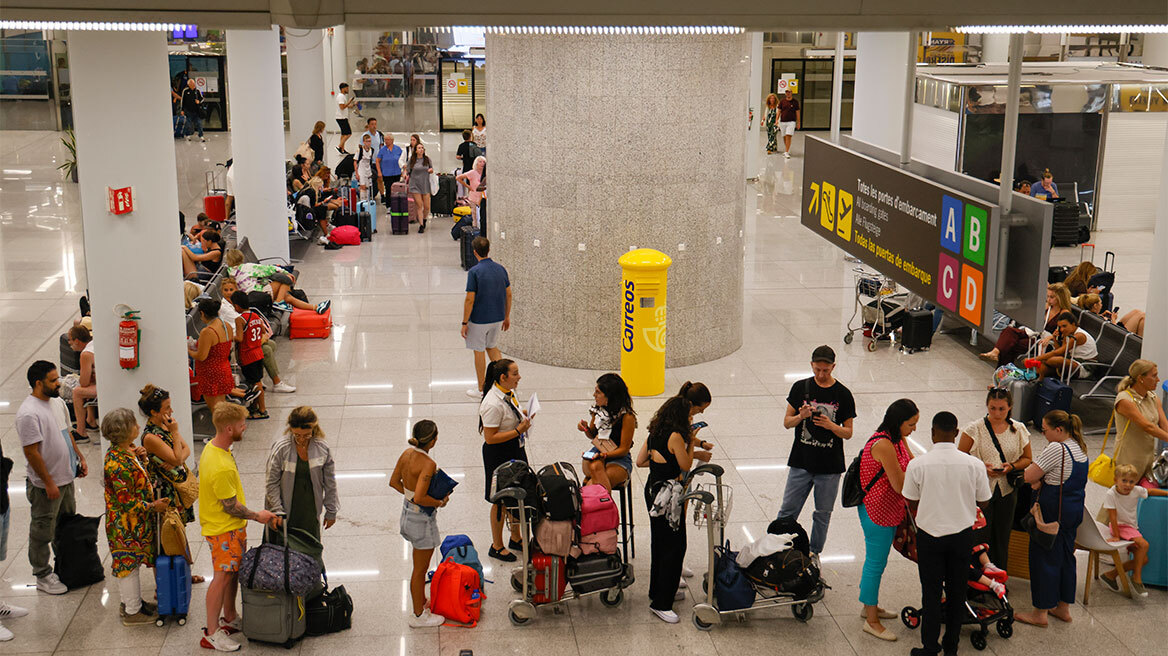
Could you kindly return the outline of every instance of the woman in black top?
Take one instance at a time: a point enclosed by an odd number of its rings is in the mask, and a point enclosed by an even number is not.
[[[326,125],[323,121],[317,121],[314,126],[313,131],[307,142],[314,154],[313,160],[310,164],[319,166],[324,163],[324,146],[323,135]]]
[[[651,509],[660,484],[669,480],[680,480],[689,469],[695,459],[709,461],[712,445],[697,438],[698,429],[691,428],[693,416],[702,412],[709,406],[711,399],[708,389],[703,383],[686,382],[677,395],[667,400],[656,413],[649,424],[649,435],[637,458],[636,465],[650,468],[644,491],[647,506]],[[675,530],[666,516],[650,517],[651,539],[651,556],[649,594],[651,611],[666,623],[677,623],[680,619],[672,609],[674,601],[685,597],[678,589],[681,578],[686,547],[686,536],[684,522]],[[695,446],[706,449],[695,453]]]

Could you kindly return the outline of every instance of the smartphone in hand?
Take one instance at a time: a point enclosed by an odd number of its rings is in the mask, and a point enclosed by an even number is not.
[[[695,423],[691,425],[691,430],[696,430],[700,428],[704,428],[708,426],[708,422],[701,421]]]

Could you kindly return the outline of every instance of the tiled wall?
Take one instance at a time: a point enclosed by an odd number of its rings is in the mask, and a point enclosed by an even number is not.
[[[619,255],[634,247],[660,249],[674,260],[669,274],[667,365],[676,366],[712,360],[737,350],[742,344],[744,156],[749,78],[748,35],[621,36],[487,35],[487,51],[492,69],[488,92],[489,235],[493,257],[510,271],[514,297],[511,330],[504,334],[503,351],[525,359],[561,366],[614,370],[618,365],[621,310]]]

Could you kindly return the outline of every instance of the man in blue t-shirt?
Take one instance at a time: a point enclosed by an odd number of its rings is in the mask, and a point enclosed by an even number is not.
[[[488,257],[490,245],[488,238],[480,236],[473,240],[472,245],[477,262],[468,272],[461,336],[465,339],[467,349],[473,350],[477,379],[477,388],[467,390],[467,395],[480,400],[488,354],[491,361],[500,360],[501,354],[497,346],[500,331],[509,330],[512,296],[509,279],[506,269]]]
[[[394,139],[392,135],[385,135],[383,143],[376,153],[375,158],[375,164],[380,171],[383,187],[381,191],[386,207],[389,208],[392,191],[392,184],[400,181],[402,173],[400,162],[402,155],[402,149],[394,144]]]

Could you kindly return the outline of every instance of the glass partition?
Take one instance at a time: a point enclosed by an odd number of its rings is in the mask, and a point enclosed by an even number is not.
[[[14,33],[6,30],[0,36],[0,129],[57,130],[57,116],[53,103],[50,43],[44,39],[41,32]]]

